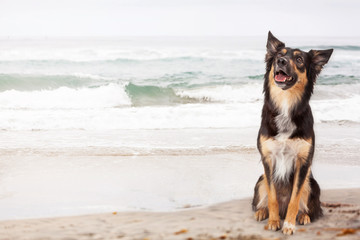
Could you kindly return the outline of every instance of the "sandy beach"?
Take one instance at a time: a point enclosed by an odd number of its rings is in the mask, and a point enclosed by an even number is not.
[[[286,237],[279,231],[275,232],[264,230],[266,220],[259,223],[255,221],[250,205],[250,199],[241,199],[222,203],[206,207],[187,209],[171,212],[117,212],[71,217],[48,218],[24,220],[6,221],[0,222],[0,239],[4,240],[13,239],[96,239],[171,239],[264,239],[290,239]],[[360,235],[360,189],[343,189],[341,190],[329,190],[323,191],[322,198],[324,217],[317,221],[305,226],[297,225],[297,230],[291,239],[359,239]]]

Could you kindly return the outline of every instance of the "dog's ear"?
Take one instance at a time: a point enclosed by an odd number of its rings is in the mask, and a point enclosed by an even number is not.
[[[266,48],[267,46],[267,52],[270,53],[274,54],[275,53],[281,49],[285,47],[285,44],[279,40],[269,31],[268,34],[268,38]]]
[[[274,57],[277,52],[281,49],[285,47],[285,44],[279,40],[275,37],[273,35],[269,30],[268,34],[268,38],[266,48],[267,48],[267,52],[265,61],[267,61]]]
[[[317,75],[318,74],[319,74],[325,64],[327,63],[333,52],[333,49],[330,49],[326,50],[310,50],[309,52],[311,59],[311,64]]]

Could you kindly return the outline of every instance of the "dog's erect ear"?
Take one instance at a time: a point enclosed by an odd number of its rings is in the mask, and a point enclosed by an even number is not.
[[[266,48],[267,46],[267,53],[273,55],[278,51],[286,46],[285,45],[285,44],[279,40],[275,37],[273,35],[269,30],[268,34],[268,38]]]
[[[267,46],[267,52],[265,58],[265,62],[268,62],[270,65],[270,63],[277,52],[281,49],[285,47],[285,44],[277,39],[277,38],[273,36],[271,32],[269,30],[268,34],[268,38],[266,48]]]
[[[329,49],[327,50],[310,50],[309,53],[311,57],[311,63],[316,72],[316,74],[319,74],[323,67],[328,61],[332,54],[333,50],[334,49]]]

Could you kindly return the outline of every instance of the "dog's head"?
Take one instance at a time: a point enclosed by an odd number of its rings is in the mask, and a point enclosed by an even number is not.
[[[318,74],[320,73],[323,67],[328,61],[334,49],[322,50],[311,50],[308,52],[301,51],[300,49],[296,49],[285,47],[285,44],[272,35],[272,34],[269,30],[267,44],[267,51],[265,60],[267,64],[267,72],[273,76],[269,76],[269,81],[274,81],[275,85],[283,90],[286,90],[291,88],[300,81],[314,83]]]

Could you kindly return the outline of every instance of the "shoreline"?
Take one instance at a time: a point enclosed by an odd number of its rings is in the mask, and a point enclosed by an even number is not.
[[[254,186],[263,169],[256,146],[257,128],[241,128],[237,129],[184,129],[93,131],[3,131],[0,151],[2,158],[0,165],[0,220],[51,217],[71,215],[93,214],[116,211],[170,211],[188,206],[207,206],[235,199],[242,199],[252,195]],[[315,178],[322,189],[360,188],[360,165],[357,160],[359,138],[352,124],[343,126],[328,124],[319,124],[316,130],[317,137],[315,154],[312,169]]]
[[[251,198],[234,200],[209,206],[192,208],[171,212],[117,212],[77,216],[18,220],[0,221],[0,239],[99,239],[194,239],[272,239],[287,239],[280,231],[274,232],[264,230],[266,220],[259,223],[255,221],[251,207]],[[358,239],[360,235],[360,198],[360,188],[352,189],[323,190],[321,197],[324,212],[324,216],[315,222],[305,226],[297,225],[296,232],[291,239],[334,239],[339,236],[346,235],[346,239]]]

